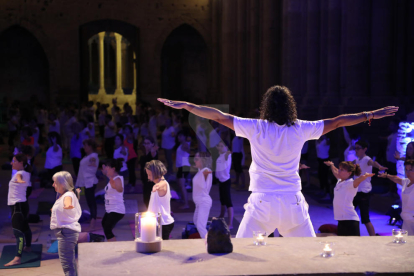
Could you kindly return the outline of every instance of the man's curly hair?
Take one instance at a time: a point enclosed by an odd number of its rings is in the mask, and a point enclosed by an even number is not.
[[[273,86],[267,90],[262,99],[260,110],[260,119],[267,120],[270,122],[275,122],[280,125],[292,126],[297,119],[297,114],[296,103],[292,95],[287,87],[281,86]]]

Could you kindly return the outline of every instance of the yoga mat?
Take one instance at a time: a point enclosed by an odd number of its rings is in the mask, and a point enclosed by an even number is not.
[[[134,200],[124,200],[126,214],[134,214],[138,213],[138,204],[136,199]]]
[[[16,241],[15,237],[14,237],[12,228],[11,223],[6,223],[2,228],[0,232],[0,243],[15,243]],[[43,223],[41,220],[39,223],[33,224],[31,223],[29,224],[32,232],[32,243],[37,242],[39,238],[40,234],[42,230]]]
[[[35,199],[43,192],[44,188],[39,188],[41,189],[36,189],[32,191],[31,196],[30,194],[29,199]]]
[[[174,213],[194,213],[195,209],[195,205],[193,201],[189,200],[188,202],[189,208],[187,209],[180,209],[180,207],[184,204],[178,201],[171,201],[171,211]]]
[[[6,267],[3,265],[9,262],[15,257],[16,251],[16,245],[10,245],[4,246],[0,260],[0,269],[10,269],[21,268],[36,267],[40,267],[41,258],[42,252],[42,244],[32,244],[31,248],[32,252],[23,252],[22,256],[21,263],[20,265],[10,266],[11,267]]]

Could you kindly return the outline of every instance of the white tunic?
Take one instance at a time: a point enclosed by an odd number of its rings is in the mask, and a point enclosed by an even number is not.
[[[230,153],[226,161],[225,156],[226,153],[222,153],[224,154],[220,154],[216,162],[216,173],[215,171],[216,176],[220,182],[224,182],[230,179],[230,172],[232,159]]]
[[[53,146],[52,146],[47,150],[46,155],[45,165],[44,168],[47,169],[52,169],[58,166],[62,165],[62,160],[63,156],[61,147],[58,144],[58,151],[54,153]]]
[[[185,166],[191,166],[189,162],[189,158],[190,154],[182,149],[182,145],[181,145],[177,148],[176,155],[176,166],[177,168]]]
[[[155,192],[151,192],[150,203],[149,201],[148,211],[157,214],[157,213],[161,213],[161,225],[168,225],[174,222],[174,218],[171,216],[171,212],[170,203],[171,197],[170,188],[168,182],[167,183],[167,192],[165,196],[161,197],[159,195],[157,191]]]
[[[207,179],[206,181],[206,179],[203,172],[207,170],[212,171],[208,168],[202,168],[204,169],[199,170],[195,176],[193,178],[193,200],[196,204],[207,201],[212,202],[212,200],[209,194],[212,186],[212,173],[208,174]]]
[[[114,150],[113,158],[116,159],[121,158],[123,159],[122,164],[122,168],[119,170],[122,172],[128,170],[126,162],[128,158],[128,148],[127,148],[124,146],[120,146],[120,147]],[[122,148],[125,153],[123,153],[121,152]]]
[[[109,182],[105,188],[105,210],[108,214],[109,213],[113,212],[121,214],[125,214],[125,208],[123,195],[124,193],[124,189],[122,192],[118,192],[116,189],[112,188],[111,184]],[[114,180],[118,178],[120,179],[122,183],[122,187],[124,188],[124,181],[123,177],[118,175],[119,176],[117,176],[113,178]]]
[[[9,183],[8,197],[8,201],[7,205],[11,206],[18,202],[26,202],[27,198],[26,197],[26,191],[28,186],[29,186],[31,174],[23,170],[21,170],[16,172],[16,173],[12,178]],[[21,175],[22,179],[23,180],[27,182],[25,183],[17,183],[17,175]]]
[[[333,201],[334,217],[335,220],[350,220],[359,221],[359,217],[355,210],[355,208],[353,204],[353,200],[357,192],[357,188],[354,188],[353,184],[354,180],[351,178],[344,181],[338,181],[334,190],[334,197]]]
[[[71,191],[69,191],[64,194],[58,199],[56,201],[52,208],[52,212],[50,226],[51,230],[59,228],[67,228],[73,230],[77,232],[81,232],[81,227],[78,221],[80,218],[82,213],[80,205],[77,196]],[[64,209],[64,197],[72,197],[72,205],[75,207],[72,209]]]
[[[366,173],[372,173],[372,166],[369,166],[368,163],[371,159],[369,156],[365,156],[361,159],[356,159],[356,164],[358,164],[361,168],[361,175],[363,175]],[[371,177],[367,177],[363,182],[362,181],[358,187],[358,192],[360,192],[369,193],[372,189],[371,181]],[[354,178],[358,178],[356,175]]]
[[[410,185],[412,186],[407,187],[410,182],[409,178],[404,178],[402,182],[402,195],[401,193],[402,201],[402,208],[401,217],[405,220],[414,220],[414,184]]]
[[[99,182],[97,176],[96,178],[96,174],[99,164],[99,158],[97,153],[92,153],[87,156],[84,157],[80,162],[78,177],[76,182],[76,186],[79,187],[91,188],[95,184]]]
[[[250,175],[250,185],[249,190],[256,192],[296,192],[301,190],[301,180],[299,176],[298,169],[302,147],[307,140],[317,139],[322,135],[324,127],[323,121],[309,121],[297,120],[294,125],[290,126],[282,125],[265,120],[257,119],[246,119],[238,117],[234,117],[234,128],[237,136],[248,139],[251,147],[252,161],[249,171]]]

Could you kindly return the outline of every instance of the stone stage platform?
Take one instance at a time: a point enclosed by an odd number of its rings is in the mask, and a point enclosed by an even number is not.
[[[407,244],[393,244],[391,236],[365,237],[341,237],[334,236],[325,238],[269,238],[267,246],[255,246],[251,238],[232,239],[234,248],[233,253],[220,255],[211,255],[207,253],[204,240],[173,240],[163,241],[163,248],[161,252],[152,254],[135,253],[135,242],[91,243],[85,243],[79,244],[79,275],[97,275],[101,276],[108,275],[258,275],[291,275],[295,274],[312,275],[320,274],[327,275],[339,274],[358,275],[414,275],[414,236],[407,237]],[[323,248],[322,241],[335,242],[335,256],[331,258],[322,258],[320,254]]]

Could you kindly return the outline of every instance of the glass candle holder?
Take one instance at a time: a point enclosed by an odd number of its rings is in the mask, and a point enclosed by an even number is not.
[[[262,231],[253,231],[254,244],[259,246],[260,245],[266,245],[267,240],[267,236],[266,232]]]
[[[151,212],[142,212],[136,214],[135,219],[135,239],[139,239],[143,242],[153,242],[162,237],[161,218],[161,213],[155,214]]]
[[[393,241],[395,243],[406,243],[406,237],[408,236],[408,232],[406,230],[400,229],[394,229],[392,230],[393,238],[394,238]]]
[[[321,242],[321,244],[323,247],[322,251],[321,256],[325,258],[329,258],[334,256],[334,243],[332,242]]]

